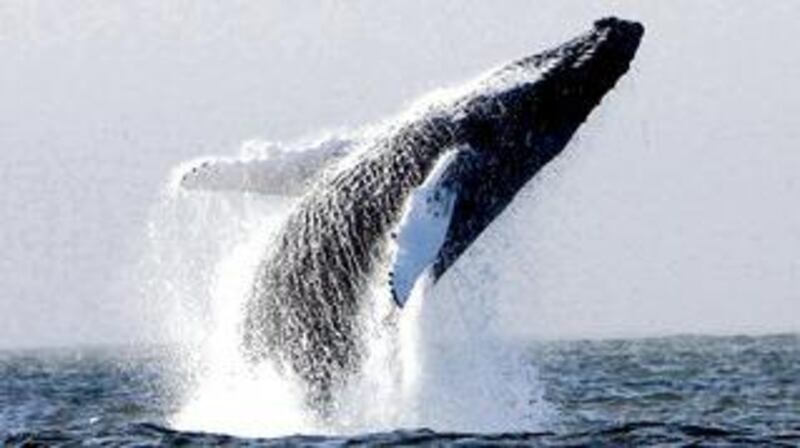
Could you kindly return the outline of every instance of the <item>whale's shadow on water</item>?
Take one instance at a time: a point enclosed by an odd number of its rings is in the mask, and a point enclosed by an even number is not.
[[[337,402],[368,362],[370,343],[364,320],[365,309],[375,308],[370,301],[381,287],[395,304],[382,317],[391,332],[412,292],[438,281],[503,210],[534,175],[563,150],[581,124],[628,69],[644,32],[641,24],[608,17],[596,22],[588,32],[552,49],[511,63],[468,85],[417,105],[412,112],[366,133],[360,139],[319,146],[292,178],[304,177],[311,185],[300,188],[299,198],[265,251],[249,290],[243,318],[241,350],[253,366],[267,360],[281,374],[300,379],[305,405],[323,420],[336,419]],[[270,165],[269,160],[251,164],[206,162],[185,173],[180,184],[188,189],[229,188],[282,194],[299,188],[294,186],[274,191],[288,179],[286,165]]]

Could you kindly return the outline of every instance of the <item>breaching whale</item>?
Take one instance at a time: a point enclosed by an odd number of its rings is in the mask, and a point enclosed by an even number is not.
[[[513,199],[518,191],[546,164],[562,151],[580,125],[629,67],[644,31],[641,24],[614,18],[598,20],[588,32],[550,50],[512,62],[458,90],[454,90],[358,140],[330,139],[297,155],[277,148],[264,160],[207,162],[195,167],[181,178],[183,187],[214,189],[230,188],[300,196],[260,263],[245,309],[242,348],[252,361],[269,359],[306,383],[307,403],[320,410],[328,407],[336,391],[363,362],[363,339],[357,318],[376,276],[387,275],[386,283],[397,306],[402,307],[417,281],[426,276],[435,283]]]

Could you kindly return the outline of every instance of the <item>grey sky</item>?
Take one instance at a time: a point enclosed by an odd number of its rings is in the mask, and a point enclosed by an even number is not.
[[[800,329],[800,213],[795,210],[800,191],[800,88],[800,60],[794,44],[800,5],[796,2],[671,2],[483,1],[299,2],[5,1],[0,6],[0,213],[0,347],[128,340],[136,326],[137,296],[118,286],[121,273],[133,262],[149,209],[171,166],[193,156],[234,153],[241,141],[254,137],[291,138],[329,128],[353,126],[394,114],[419,94],[469,78],[501,62],[539,50],[585,29],[595,19],[611,13],[644,21],[648,32],[633,71],[591,119],[572,149],[504,220],[504,230],[520,241],[496,243],[504,261],[498,292],[516,307],[537,311],[536,328],[519,327],[535,334],[603,335],[687,331],[779,331]],[[532,298],[514,301],[523,291]]]

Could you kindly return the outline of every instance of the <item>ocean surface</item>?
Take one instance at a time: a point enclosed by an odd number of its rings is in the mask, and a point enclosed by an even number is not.
[[[302,434],[273,438],[242,438],[224,434],[171,430],[169,418],[179,410],[183,393],[170,350],[162,347],[138,348],[98,348],[10,351],[0,352],[0,437],[10,446],[38,443],[46,445],[95,445],[212,444],[277,446],[292,443],[307,445],[393,444],[543,446],[598,444],[661,445],[747,445],[800,446],[800,334],[754,337],[708,337],[690,336],[636,340],[533,342],[526,348],[530,362],[537,366],[547,405],[554,409],[552,421],[532,432],[491,434],[438,432],[425,428],[400,428],[390,431],[337,436]]]

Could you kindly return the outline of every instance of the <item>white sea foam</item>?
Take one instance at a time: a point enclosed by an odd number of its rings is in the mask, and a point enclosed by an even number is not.
[[[148,264],[151,311],[162,319],[166,333],[177,344],[176,359],[183,367],[175,386],[182,391],[179,409],[170,421],[178,429],[221,432],[247,436],[274,436],[297,433],[354,433],[410,427],[427,427],[439,430],[497,431],[542,429],[550,414],[534,369],[514,346],[506,343],[496,321],[496,305],[490,296],[491,279],[482,272],[460,272],[456,266],[432,289],[427,281],[417,282],[404,309],[397,311],[385,286],[386,270],[376,273],[370,297],[361,317],[367,352],[361,370],[340,393],[334,414],[323,423],[303,405],[303,384],[266,362],[254,366],[246,361],[240,348],[244,304],[247,299],[259,261],[268,253],[270,239],[291,205],[291,201],[252,195],[182,191],[173,183],[155,212],[150,228],[151,249]]]

